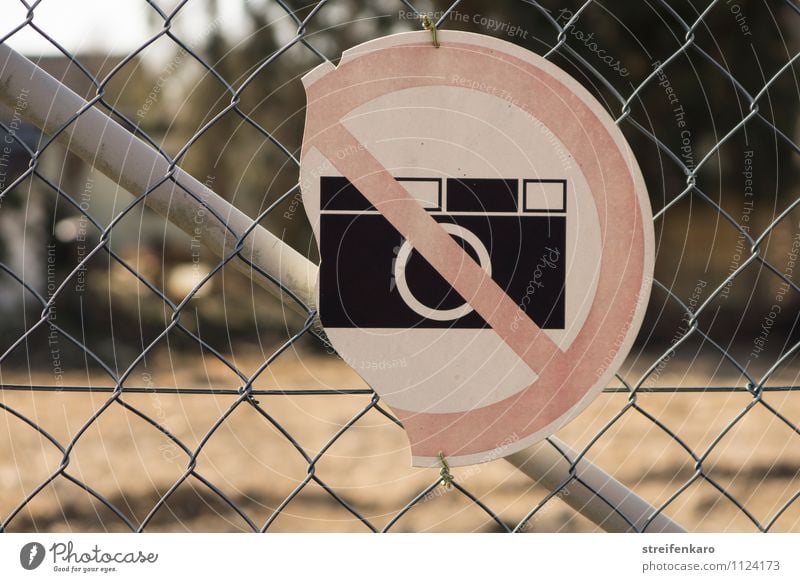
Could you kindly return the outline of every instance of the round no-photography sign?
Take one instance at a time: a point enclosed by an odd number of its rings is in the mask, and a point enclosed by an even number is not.
[[[376,40],[345,51],[338,66],[326,62],[305,77],[308,105],[301,165],[302,197],[321,252],[318,299],[320,319],[334,348],[390,405],[407,430],[414,465],[435,466],[440,452],[455,466],[506,456],[550,435],[582,411],[607,383],[627,355],[641,323],[651,287],[654,248],[651,211],[642,177],[624,138],[602,106],[570,76],[538,56],[512,44],[477,34],[443,31],[435,48],[427,32],[401,34]]]

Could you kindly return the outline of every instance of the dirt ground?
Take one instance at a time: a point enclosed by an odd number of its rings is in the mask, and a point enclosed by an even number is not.
[[[591,447],[588,457],[653,504],[661,504],[695,476],[695,462],[680,444],[645,416],[653,416],[700,457],[723,430],[753,401],[744,393],[639,394],[636,408],[629,408]],[[137,525],[149,514],[160,497],[185,473],[189,457],[162,433],[117,402],[112,404],[83,432],[70,452],[67,472],[107,498]],[[800,393],[771,392],[749,410],[703,459],[703,472],[747,509],[752,518],[765,525],[800,489],[800,435],[762,403],[781,413],[789,424],[800,424]],[[262,527],[291,492],[307,477],[308,463],[280,431],[247,403],[234,409],[198,454],[195,471],[225,493],[258,527]],[[404,432],[373,408],[333,443],[315,465],[315,475],[379,529],[438,477],[434,469],[412,469]],[[88,418],[108,402],[109,394],[0,390],[0,455],[0,520],[5,520],[26,497],[59,468],[64,456],[54,445],[6,410],[23,413],[64,445],[79,432]],[[266,395],[257,400],[271,418],[293,436],[310,457],[314,457],[348,421],[370,404],[369,395]],[[60,475],[45,487],[7,524],[7,531],[124,531],[124,523],[74,483]],[[548,493],[502,459],[477,466],[453,469],[456,480],[513,527]],[[146,394],[125,394],[122,400],[153,419],[194,450],[237,396]],[[146,531],[247,531],[247,523],[198,479],[190,476],[152,517]],[[702,476],[691,483],[665,511],[691,531],[755,531],[753,520]],[[404,515],[391,531],[499,531],[501,526],[459,491],[439,489]],[[256,388],[364,388],[362,380],[341,361],[321,355],[288,351],[277,359],[256,382]],[[270,522],[270,532],[367,531],[367,527],[313,480]],[[125,386],[236,387],[238,382],[219,360],[161,352],[149,360],[149,370],[135,370]],[[577,449],[584,446],[627,405],[627,395],[603,393],[591,407],[559,433],[559,437]],[[525,531],[595,531],[595,526],[555,497],[534,516]],[[679,371],[683,366],[671,365],[657,378],[660,386],[695,386],[737,381],[717,375],[694,362],[692,377]],[[46,373],[2,370],[2,384],[53,384],[53,376]],[[773,531],[800,531],[800,501],[789,506],[772,524]],[[102,375],[64,372],[62,385],[109,385]],[[263,360],[258,353],[237,354],[236,365],[254,371]]]

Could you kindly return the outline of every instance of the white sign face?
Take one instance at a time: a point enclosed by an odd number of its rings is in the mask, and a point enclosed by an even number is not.
[[[654,242],[651,211],[642,177],[623,136],[604,109],[573,78],[539,56],[504,41],[471,33],[440,31],[440,48],[433,48],[428,32],[400,34],[372,41],[345,52],[338,67],[327,62],[305,76],[308,105],[301,165],[302,196],[321,251],[318,300],[320,319],[333,346],[391,406],[408,432],[414,466],[437,466],[439,451],[455,466],[507,456],[550,435],[582,411],[604,387],[625,358],[641,325],[652,279]]]

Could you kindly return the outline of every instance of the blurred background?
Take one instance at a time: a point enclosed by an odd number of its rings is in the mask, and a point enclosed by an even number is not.
[[[545,56],[574,76],[602,102],[627,136],[644,172],[656,221],[656,281],[644,325],[633,350],[611,389],[559,435],[640,494],[692,529],[711,531],[800,528],[800,466],[797,346],[800,301],[795,265],[800,244],[797,56],[800,43],[800,9],[795,2],[759,0],[624,2],[417,2],[349,0],[318,2],[239,0],[41,2],[32,9],[17,0],[0,0],[0,38],[86,99],[102,94],[100,107],[170,157],[182,168],[253,218],[278,201],[261,224],[316,262],[316,246],[295,188],[306,101],[300,78],[325,57],[335,62],[351,46],[384,35],[421,28],[418,11],[443,19],[441,27],[496,36]],[[103,230],[134,198],[89,165],[26,123],[24,98],[0,105],[0,142],[9,145],[0,165],[0,520],[8,530],[121,529],[147,521],[147,530],[239,530],[267,524],[277,531],[357,531],[384,527],[436,477],[436,471],[412,470],[402,430],[373,402],[362,380],[309,333],[299,334],[304,321],[230,265],[220,268],[177,315],[181,325],[164,334],[180,301],[216,267],[218,260],[170,223],[139,203],[103,237]],[[523,524],[526,531],[585,531],[595,527],[554,497],[538,508],[547,493],[501,460],[454,473],[486,508],[459,492],[436,493],[416,503],[397,523],[396,530],[494,531]],[[267,363],[252,385],[263,390],[355,390],[353,394],[274,394],[232,409],[238,387]],[[76,342],[43,323],[43,304],[56,294],[48,317]],[[144,391],[108,400],[121,376],[123,386]],[[172,395],[155,388],[193,388],[198,394]],[[236,109],[228,108],[235,91],[246,82]]]

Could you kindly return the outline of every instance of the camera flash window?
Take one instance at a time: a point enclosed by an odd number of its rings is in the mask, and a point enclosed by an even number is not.
[[[541,180],[525,179],[523,189],[523,212],[566,213],[566,191],[567,185],[566,180]]]

